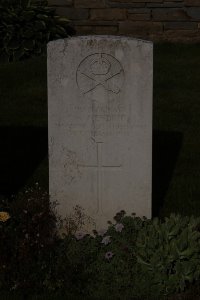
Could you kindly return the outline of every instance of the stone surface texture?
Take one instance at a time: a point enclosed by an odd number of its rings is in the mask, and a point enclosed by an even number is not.
[[[49,123],[49,153],[50,195],[52,200],[58,200],[58,213],[63,217],[71,212],[73,208],[77,205],[85,210],[85,214],[94,220],[97,228],[105,228],[107,221],[112,219],[116,213],[123,209],[129,214],[133,212],[140,216],[151,217],[151,185],[152,163],[152,90],[153,68],[153,42],[118,36],[80,36],[48,43],[48,101]]]
[[[62,16],[66,16],[71,22],[71,25],[77,30],[77,35],[92,34],[110,34],[127,35],[132,37],[154,41],[187,42],[195,43],[200,41],[200,0],[49,0],[49,5],[57,8],[57,13]],[[105,21],[110,23],[105,25]],[[79,20],[83,21],[81,25]]]

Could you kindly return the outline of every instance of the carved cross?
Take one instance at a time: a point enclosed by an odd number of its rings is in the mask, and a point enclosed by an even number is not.
[[[107,165],[103,164],[102,159],[102,142],[98,142],[96,143],[97,147],[97,163],[94,165],[86,165],[80,164],[77,166],[84,168],[92,168],[96,171],[97,177],[97,212],[99,213],[103,213],[102,204],[102,192],[103,188],[102,179],[102,171],[107,170],[117,170],[121,169],[121,165]]]

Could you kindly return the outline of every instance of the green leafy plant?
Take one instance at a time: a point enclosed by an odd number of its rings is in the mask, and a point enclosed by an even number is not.
[[[46,289],[52,289],[53,291],[60,290],[69,292],[77,297],[78,295],[89,299],[102,299],[108,297],[111,299],[118,299],[119,293],[125,295],[126,294],[130,295],[132,277],[135,272],[134,267],[136,260],[132,251],[135,239],[134,229],[129,226],[132,218],[126,217],[122,223],[110,224],[109,228],[102,229],[99,232],[95,231],[93,236],[82,232],[78,231],[72,235],[65,236],[59,243],[54,258],[54,266],[49,273],[45,282]],[[140,219],[136,219],[134,224],[139,227]],[[132,234],[130,237],[130,230]]]
[[[182,217],[178,215],[172,215],[163,221],[156,218],[150,220],[134,216],[127,216],[123,210],[114,217],[114,222],[109,221],[107,226],[91,234],[81,231],[87,217],[80,207],[75,207],[74,212],[65,219],[67,234],[61,236],[58,232],[58,224],[61,220],[55,215],[55,204],[50,206],[48,193],[42,191],[36,183],[34,188],[25,189],[9,201],[1,201],[0,210],[0,292],[7,290],[25,293],[26,298],[35,291],[40,293],[49,292],[57,295],[61,298],[78,299],[153,299],[165,299],[169,296],[177,295],[181,292],[187,291],[189,287],[200,279],[200,218],[188,217]]]
[[[200,218],[188,217],[182,217],[179,215],[173,215],[173,214],[163,222],[156,218],[151,221],[144,222],[143,227],[138,234],[138,237],[136,243],[136,254],[138,263],[140,268],[139,273],[144,274],[140,279],[140,284],[143,289],[151,295],[168,295],[177,292],[184,291],[188,283],[191,283],[200,278],[200,232],[197,230],[200,223]]]
[[[47,42],[53,40],[67,37],[74,34],[75,32],[71,26],[70,28],[68,19],[56,15],[54,8],[47,6],[47,1],[38,1],[32,2],[23,0],[25,1],[4,1],[4,3],[0,4],[0,61],[14,61],[21,60],[34,55],[41,55],[46,49]]]
[[[124,211],[120,211],[114,218],[116,222],[109,222],[109,227],[105,230],[101,230],[97,232],[95,237],[96,245],[96,254],[95,258],[91,263],[87,265],[87,271],[90,275],[90,284],[88,284],[86,289],[92,300],[93,299],[134,299],[135,292],[134,279],[137,275],[137,262],[135,252],[135,244],[138,232],[141,228],[143,223],[141,219],[136,217],[126,216]]]
[[[53,212],[54,208],[54,205],[50,205],[48,194],[44,191],[36,184],[33,188],[28,188],[21,192],[17,195],[8,200],[1,201],[0,208],[1,213],[0,224],[0,287],[4,290],[16,290],[27,291],[34,288],[41,290],[44,275],[47,271],[50,265],[50,253],[56,239],[56,218]],[[6,214],[8,215],[6,220]]]

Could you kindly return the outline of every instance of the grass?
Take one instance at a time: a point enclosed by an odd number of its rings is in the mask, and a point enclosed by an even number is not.
[[[155,44],[154,49],[154,116],[153,163],[153,215],[165,216],[173,212],[178,212],[184,215],[200,215],[200,153],[199,149],[200,141],[199,129],[200,125],[200,86],[199,82],[200,76],[200,45],[162,44]],[[7,195],[15,193],[26,185],[30,185],[37,181],[44,187],[48,189],[47,126],[47,102],[46,57],[39,57],[27,61],[0,65],[0,97],[1,101],[0,120],[1,143],[0,158],[1,173],[0,178],[0,195]]]
[[[47,127],[47,102],[46,57],[43,56],[21,62],[6,64],[1,64],[1,75],[0,79],[1,89],[1,101],[0,122],[0,126],[10,126],[15,127],[24,126],[43,127]]]
[[[174,146],[179,148],[168,188],[165,195],[160,213],[162,215],[167,215],[171,212],[178,212],[185,215],[200,215],[200,184],[200,150],[199,152],[200,138],[199,132],[200,124],[200,88],[199,84],[200,74],[200,57],[199,55],[200,45],[175,45],[170,44],[166,45],[159,45],[155,46],[154,59],[154,128],[162,131],[173,132],[176,139]],[[168,150],[166,148],[165,159],[169,166],[171,157],[167,156],[171,149],[169,144]]]
[[[25,185],[31,185],[38,180],[42,187],[48,188],[48,160],[47,155],[48,151],[47,128],[47,90],[46,57],[38,57],[26,61],[0,65],[1,74],[0,77],[0,84],[1,88],[0,95],[1,102],[0,119],[1,146],[0,153],[0,165],[2,171],[0,177],[0,195],[9,195],[15,193]]]

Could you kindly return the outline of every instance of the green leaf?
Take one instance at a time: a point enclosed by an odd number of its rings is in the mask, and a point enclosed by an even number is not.
[[[35,45],[35,41],[33,40],[26,40],[24,41],[23,42],[23,46],[25,50],[32,50],[33,49]]]
[[[43,10],[49,13],[55,13],[56,9],[57,8],[49,7],[43,7]]]
[[[180,252],[181,252],[187,249],[188,247],[188,233],[186,229],[185,231],[183,231],[178,241],[177,242],[177,246]]]
[[[55,39],[60,39],[62,37],[58,34],[55,34],[54,38],[55,36]]]
[[[46,29],[46,25],[44,21],[40,20],[36,21],[35,20],[34,26],[35,24],[35,29],[39,31],[41,30],[45,30]]]
[[[24,11],[22,15],[24,19],[24,20],[28,21],[32,20],[35,16],[35,12],[33,11]]]
[[[13,57],[14,61],[18,61],[22,56],[23,58],[24,53],[25,53],[23,48],[22,47],[13,52]]]
[[[181,259],[186,258],[190,258],[194,253],[194,249],[189,248],[189,249],[186,250],[182,252],[179,252],[180,257]]]
[[[44,34],[41,32],[37,32],[35,35],[35,39],[39,40],[37,41],[42,41],[43,39]]]
[[[22,32],[21,31],[22,37],[24,37],[28,39],[34,38],[33,37],[35,33],[31,28],[28,28],[26,29]]]
[[[19,40],[20,39],[14,38],[12,39],[8,42],[7,47],[11,49],[18,49],[20,47],[21,43]]]
[[[56,17],[56,22],[60,24],[68,24],[69,23],[69,19],[68,19],[64,17],[58,17],[57,19]]]
[[[41,20],[47,21],[49,18],[49,16],[44,14],[37,14],[37,16],[36,17]]]
[[[181,292],[182,291],[183,292],[186,286],[185,284],[185,280],[182,279],[179,284]]]
[[[182,264],[183,268],[183,273],[186,275],[190,275],[188,274],[194,273],[195,269],[195,265],[191,262],[193,261],[184,261]]]
[[[57,15],[53,17],[55,20],[59,20],[60,18],[60,16],[57,16]]]
[[[50,32],[47,32],[46,35],[46,41],[48,42],[50,38]]]
[[[56,28],[57,34],[62,35],[66,35],[67,34],[66,31],[62,26],[56,25]]]
[[[42,47],[37,47],[39,48],[36,48],[34,52],[37,54],[41,54],[42,52]]]
[[[0,63],[5,63],[9,61],[9,55],[5,52],[1,52],[0,55]]]
[[[195,231],[194,230],[191,234],[192,239],[196,240],[200,238],[200,232]]]
[[[138,263],[145,265],[150,266],[150,263],[148,263],[145,261],[139,256],[137,256],[137,259]]]
[[[176,224],[174,228],[170,231],[168,235],[170,236],[168,237],[173,237],[177,235],[179,233],[180,229],[180,225],[178,224]]]

